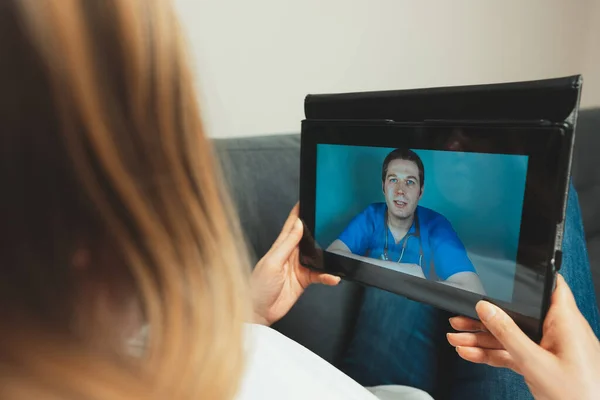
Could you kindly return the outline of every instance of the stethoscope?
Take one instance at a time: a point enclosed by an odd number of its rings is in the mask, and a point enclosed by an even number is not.
[[[415,233],[411,234],[407,233],[403,240],[404,240],[402,247],[401,253],[397,263],[401,263],[403,256],[410,238],[413,237],[417,239],[419,243],[419,260],[418,264],[422,269],[422,260],[424,254],[420,234],[420,225],[417,211],[414,216],[415,229]],[[384,261],[390,261],[388,255],[388,229],[389,231],[387,212],[384,216],[385,224],[385,229],[384,233],[385,237],[383,253],[382,257]]]

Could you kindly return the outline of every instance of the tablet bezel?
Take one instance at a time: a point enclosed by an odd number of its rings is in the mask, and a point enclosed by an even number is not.
[[[448,123],[442,122],[428,122],[420,123],[360,120],[304,120],[302,124],[300,183],[300,215],[305,227],[305,235],[301,243],[301,263],[307,267],[340,276],[367,286],[373,286],[462,315],[477,318],[474,307],[478,300],[486,299],[505,309],[532,339],[539,340],[541,336],[541,324],[546,314],[560,256],[560,240],[562,233],[570,164],[573,143],[572,130],[565,124],[550,124],[544,121],[495,123],[477,122]],[[318,144],[336,144],[377,147],[404,147],[427,150],[456,150],[457,141],[461,151],[497,154],[517,154],[529,157],[515,278],[530,280],[537,295],[534,301],[522,302],[530,287],[516,279],[512,302],[508,303],[394,271],[384,269],[371,264],[323,251],[312,240],[315,224],[316,178],[316,150]],[[535,198],[543,198],[547,201],[542,208]],[[461,132],[457,140],[451,132]],[[452,149],[447,147],[452,139]]]

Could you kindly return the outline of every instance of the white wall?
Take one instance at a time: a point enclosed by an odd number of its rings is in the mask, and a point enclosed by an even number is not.
[[[587,33],[584,52],[584,57],[582,71],[584,79],[582,102],[583,106],[600,106],[600,0],[594,0],[589,12],[587,22]]]
[[[538,79],[585,72],[586,83],[595,81],[595,95],[586,87],[585,105],[600,104],[598,42],[586,39],[592,35],[592,0],[456,0],[450,1],[376,0],[176,0],[192,52],[206,125],[210,136],[217,137],[298,132],[303,114],[303,98],[308,93],[380,90]]]

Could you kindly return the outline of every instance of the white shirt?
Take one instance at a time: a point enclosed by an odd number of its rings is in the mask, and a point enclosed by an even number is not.
[[[370,388],[365,388],[314,353],[271,328],[260,325],[248,324],[246,328],[245,346],[247,354],[247,365],[236,400],[306,400],[311,399],[342,400],[428,400],[432,399],[427,393],[418,389],[402,386],[389,385]]]

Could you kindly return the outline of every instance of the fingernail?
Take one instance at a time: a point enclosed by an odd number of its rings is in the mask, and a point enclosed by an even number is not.
[[[496,314],[496,307],[489,303],[485,301],[480,301],[477,305],[477,311],[481,319],[485,322],[486,322],[493,318]]]
[[[294,229],[299,229],[303,227],[302,221],[298,218],[298,220],[297,218],[294,224]]]
[[[459,352],[459,350],[461,347],[460,346],[456,346],[455,348],[456,352]]]

